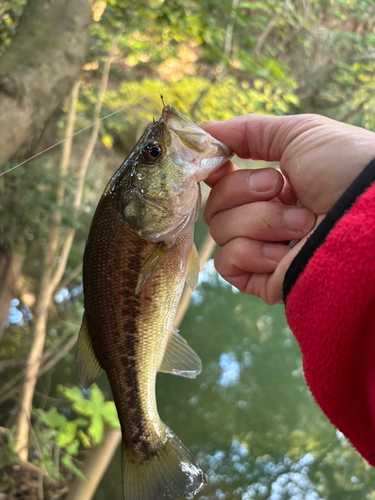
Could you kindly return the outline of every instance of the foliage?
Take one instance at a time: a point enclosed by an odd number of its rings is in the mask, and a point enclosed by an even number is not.
[[[90,129],[75,137],[62,207],[55,207],[61,150],[59,146],[0,178],[0,245],[27,255],[17,292],[18,297],[34,297],[40,288],[40,275],[50,229],[51,211],[61,210],[60,246],[70,226],[76,227],[75,241],[64,276],[68,277],[81,261],[87,233],[99,196],[111,174],[128,154],[147,124],[161,112],[160,91],[167,102],[195,121],[227,119],[242,113],[286,114],[290,113],[317,112],[375,130],[375,5],[373,0],[216,0],[166,1],[94,0],[87,58],[80,77],[81,84],[75,132],[90,125],[98,95],[103,66],[115,36],[121,33],[101,116],[126,108],[103,121],[84,187],[84,202],[78,215],[71,209],[78,168]],[[238,295],[214,278],[201,284],[182,330],[203,358],[204,372],[196,382],[161,376],[157,394],[163,418],[198,456],[210,479],[210,484],[201,494],[202,500],[222,498],[261,498],[271,496],[283,482],[292,490],[293,472],[320,498],[359,498],[375,487],[374,477],[351,447],[338,435],[318,410],[304,385],[298,348],[285,324],[282,311]],[[66,468],[79,475],[78,461],[81,452],[101,442],[105,425],[118,426],[114,406],[95,385],[87,394],[75,386],[74,355],[69,352],[61,363],[38,382],[38,392],[65,398],[64,407],[44,409],[45,400],[39,394],[35,398],[35,438],[30,455],[54,477],[66,481]],[[48,319],[46,348],[53,347],[56,340],[69,338],[77,333],[82,312],[81,276],[78,272],[51,307]],[[64,138],[69,102],[65,103],[39,138],[24,147],[1,171]],[[29,323],[9,325],[0,350],[2,358],[15,359],[25,356],[31,342]],[[0,7],[0,54],[7,48],[16,30],[25,0],[4,0]],[[13,402],[6,401],[2,406],[2,426],[11,427],[14,422]],[[18,373],[14,368],[0,373],[1,382],[5,385]],[[106,480],[116,489],[119,479],[114,475]],[[104,392],[110,391],[105,381],[99,380]],[[282,498],[288,498],[285,485]],[[61,381],[72,387],[60,387]]]
[[[12,38],[14,35],[21,15],[24,7],[26,3],[26,0],[2,0],[0,7],[0,55],[10,43]]]
[[[68,402],[67,407],[61,407],[59,411],[53,406],[47,411],[37,408],[34,413],[40,418],[40,425],[35,426],[37,446],[34,452],[34,461],[43,466],[51,477],[60,479],[60,464],[66,467],[79,477],[84,478],[83,474],[75,464],[73,457],[78,457],[80,449],[89,449],[93,446],[100,444],[103,439],[105,424],[115,428],[119,428],[116,410],[113,401],[105,402],[102,391],[94,384],[90,390],[82,390],[77,386],[69,388],[59,385],[58,390]]]

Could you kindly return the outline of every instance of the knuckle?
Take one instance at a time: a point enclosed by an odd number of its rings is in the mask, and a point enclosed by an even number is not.
[[[209,229],[211,236],[218,245],[220,245],[220,236],[222,232],[222,228],[221,217],[218,215],[214,215],[210,222]]]
[[[204,222],[208,225],[210,225],[211,218],[210,215],[209,210],[208,199],[205,207],[203,211],[202,217]]]

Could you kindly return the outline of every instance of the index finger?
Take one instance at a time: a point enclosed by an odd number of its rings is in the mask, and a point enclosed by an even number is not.
[[[295,115],[278,117],[254,114],[243,115],[223,122],[203,122],[200,126],[206,131],[219,140],[223,142],[228,146],[241,158],[270,161],[280,161],[283,154],[288,145],[297,137],[315,126],[320,124],[324,118],[314,115]]]

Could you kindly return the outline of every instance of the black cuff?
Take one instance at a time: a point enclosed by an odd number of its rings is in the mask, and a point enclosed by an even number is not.
[[[317,228],[308,239],[292,262],[285,275],[283,286],[283,300],[286,302],[287,297],[300,275],[304,270],[314,253],[323,243],[334,226],[354,204],[359,196],[375,181],[375,159],[373,159],[346,190],[331,209]]]

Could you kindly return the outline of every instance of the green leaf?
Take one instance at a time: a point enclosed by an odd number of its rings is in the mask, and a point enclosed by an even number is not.
[[[79,447],[79,441],[80,440],[76,439],[68,446],[67,445],[66,452],[73,456],[77,455]]]
[[[66,425],[68,421],[67,420],[65,416],[58,413],[55,407],[53,407],[47,412],[46,412],[40,409],[35,412],[40,416],[42,421],[44,425],[55,428],[59,429],[63,429]]]
[[[77,427],[87,427],[89,424],[89,422],[85,419],[81,417],[79,417],[74,420],[74,421]]]
[[[112,149],[114,140],[112,136],[108,134],[104,134],[101,139],[104,146],[108,149]]]
[[[102,440],[104,431],[104,424],[103,419],[101,414],[96,413],[92,415],[91,424],[88,429],[88,433],[89,435],[92,439],[94,445],[95,445],[99,444]]]
[[[114,403],[112,402],[106,402],[103,408],[102,414],[103,420],[104,418],[105,423],[109,424],[112,428],[119,429],[120,425],[116,408]]]
[[[77,437],[80,439],[82,444],[85,449],[89,449],[91,448],[91,444],[90,439],[87,435],[83,430],[79,429],[77,433]]]
[[[65,427],[64,430],[59,432],[57,436],[56,442],[58,446],[63,447],[64,447],[71,443],[75,439],[77,428],[77,426],[75,422],[68,422]]]
[[[96,384],[93,384],[93,385],[90,392],[91,394],[91,399],[94,406],[101,408],[104,402],[104,397],[102,392]]]

